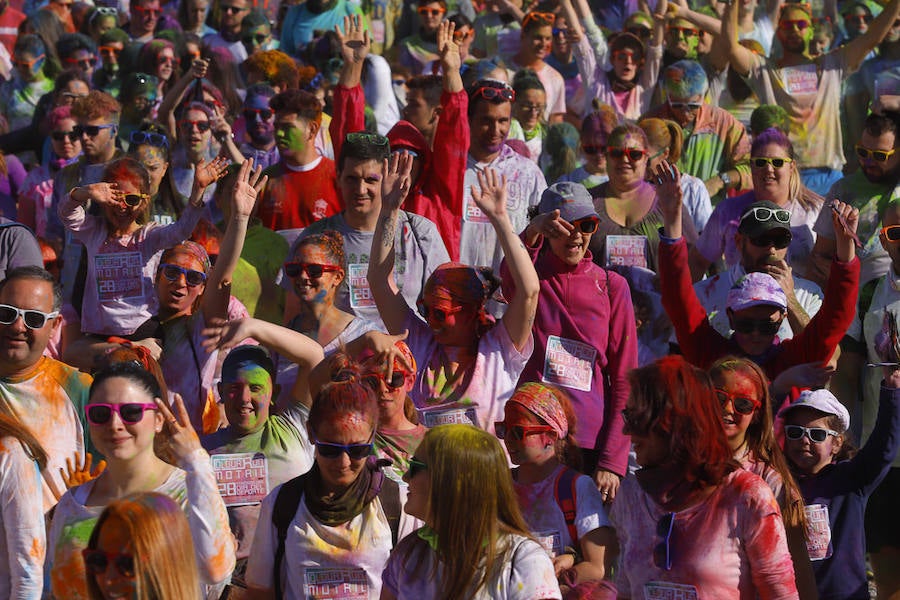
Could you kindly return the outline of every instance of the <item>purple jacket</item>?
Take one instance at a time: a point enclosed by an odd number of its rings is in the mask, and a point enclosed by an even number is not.
[[[624,278],[595,264],[589,251],[575,267],[565,264],[548,249],[541,251],[542,238],[534,248],[526,247],[534,262],[541,286],[533,332],[535,349],[519,380],[519,384],[531,381],[550,383],[562,387],[569,395],[577,418],[576,441],[580,447],[599,450],[598,467],[622,475],[626,473],[630,440],[623,432],[622,412],[629,393],[628,372],[637,366],[637,333],[630,291]],[[508,299],[514,292],[512,280],[505,263],[501,270],[504,294]]]

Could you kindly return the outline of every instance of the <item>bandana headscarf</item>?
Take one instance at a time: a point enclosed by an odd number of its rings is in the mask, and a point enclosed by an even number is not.
[[[482,306],[491,298],[499,287],[499,281],[489,267],[476,267],[456,262],[449,262],[438,266],[429,278],[424,289],[424,295],[460,303]]]
[[[507,402],[514,402],[519,404],[548,424],[556,432],[559,439],[564,439],[568,434],[569,427],[567,419],[555,390],[547,386],[534,382],[528,382],[518,387],[513,395]]]
[[[160,261],[163,262],[174,254],[179,253],[187,254],[193,257],[203,266],[204,272],[208,274],[211,268],[211,264],[208,253],[204,247],[196,242],[188,240],[167,249],[163,254],[163,259]]]

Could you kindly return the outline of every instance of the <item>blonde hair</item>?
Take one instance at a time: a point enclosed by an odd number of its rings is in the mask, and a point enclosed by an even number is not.
[[[666,149],[669,151],[668,160],[671,163],[675,163],[681,158],[683,143],[683,132],[681,126],[675,122],[670,120],[657,118],[648,118],[640,121],[638,125],[644,132],[647,138],[649,147],[658,151]]]
[[[200,585],[194,550],[194,546],[186,515],[174,500],[167,496],[157,493],[135,493],[111,502],[103,511],[91,535],[87,548],[96,549],[101,531],[106,521],[113,517],[118,518],[126,529],[132,546],[137,596],[138,600],[165,600],[197,597]],[[93,575],[87,574],[87,584],[91,600],[102,600],[103,596]]]

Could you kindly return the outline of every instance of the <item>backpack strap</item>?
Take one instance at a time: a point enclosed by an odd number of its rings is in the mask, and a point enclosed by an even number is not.
[[[562,510],[569,533],[573,543],[577,545],[578,539],[577,531],[575,526],[576,512],[576,483],[577,479],[581,474],[577,471],[566,466],[564,466],[557,477],[554,486],[554,497],[560,509]]]
[[[279,600],[283,599],[283,591],[281,587],[281,581],[280,568],[284,558],[286,537],[291,523],[296,513],[304,491],[306,474],[303,474],[283,484],[279,490],[275,500],[272,515],[272,522],[276,529],[277,537],[277,544],[273,566],[273,578],[275,594],[275,598]]]
[[[396,546],[398,539],[399,525],[403,510],[400,498],[400,485],[394,480],[389,477],[385,476],[378,496],[392,533],[392,547]]]

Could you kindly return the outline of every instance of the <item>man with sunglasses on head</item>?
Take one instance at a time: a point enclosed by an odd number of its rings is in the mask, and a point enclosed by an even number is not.
[[[91,378],[72,367],[43,355],[50,340],[61,323],[62,294],[52,275],[40,267],[32,266],[10,270],[0,285],[0,412],[21,421],[36,437],[49,456],[48,464],[42,472],[44,512],[50,510],[67,488],[60,471],[65,472],[67,460],[84,459],[86,428],[79,418],[87,401]]]
[[[879,230],[882,225],[881,217],[887,204],[897,198],[900,193],[896,188],[900,180],[900,113],[886,113],[882,115],[872,113],[866,119],[864,129],[854,148],[859,169],[841,179],[833,185],[826,198],[826,207],[834,198],[848,203],[860,210],[859,237],[864,246],[858,250],[861,261],[861,285],[866,286],[889,271],[891,260],[879,240]],[[820,286],[825,284],[828,274],[828,266],[835,253],[834,231],[827,211],[822,210],[813,228],[817,235],[812,252],[810,275]]]
[[[780,58],[768,58],[757,55],[738,43],[738,11],[735,3],[728,4],[723,15],[723,36],[727,44],[731,68],[744,79],[762,103],[780,105],[788,111],[790,122],[790,138],[794,148],[801,177],[807,188],[823,196],[840,177],[844,162],[840,106],[843,82],[862,64],[866,57],[885,37],[900,14],[900,0],[891,0],[880,15],[870,23],[867,31],[841,47],[814,58],[809,53],[813,35],[812,16],[809,5],[796,3],[783,4],[776,34],[784,52]]]
[[[722,335],[727,336],[733,332],[726,308],[730,290],[746,274],[756,272],[769,274],[778,282],[785,296],[787,318],[782,321],[777,337],[782,340],[789,339],[804,328],[821,307],[823,294],[819,286],[812,282],[793,275],[791,267],[786,260],[787,250],[792,238],[790,226],[790,213],[776,204],[768,201],[758,201],[748,206],[741,218],[735,237],[735,244],[740,254],[740,262],[713,277],[697,282],[694,286],[697,297],[709,315],[710,324]]]

